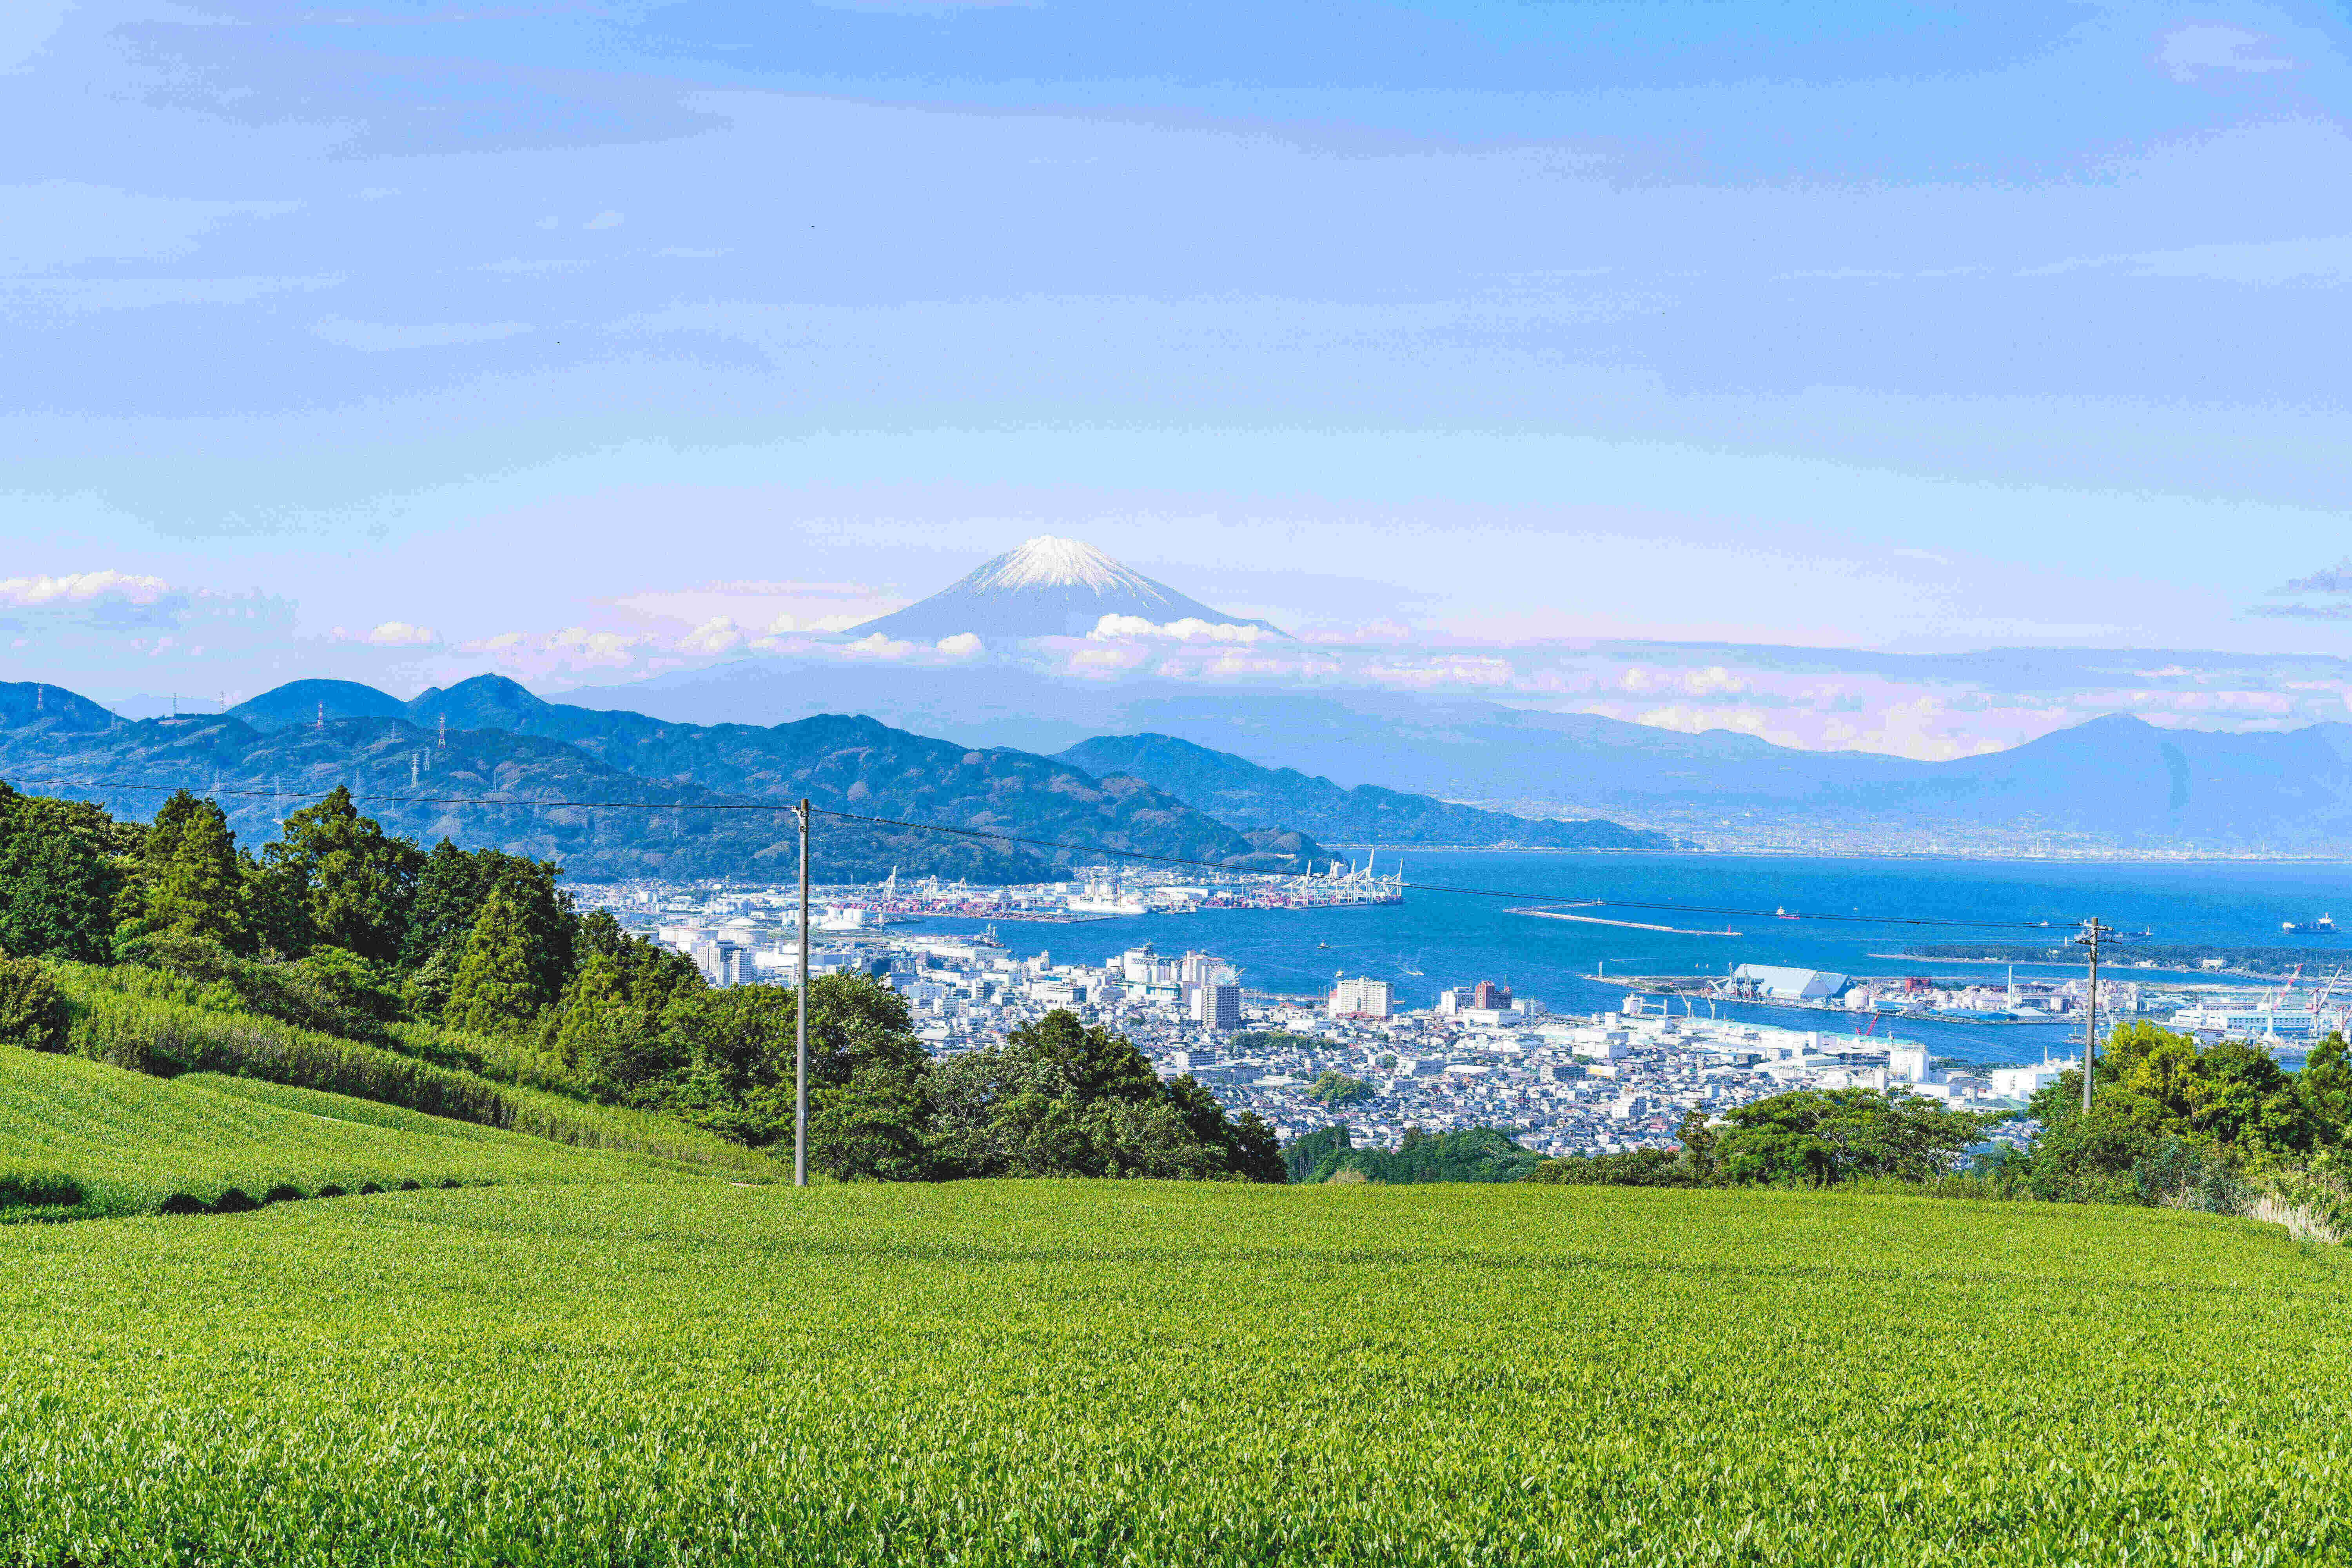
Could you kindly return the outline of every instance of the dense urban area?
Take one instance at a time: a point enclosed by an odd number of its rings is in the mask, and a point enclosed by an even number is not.
[[[1253,1110],[1286,1141],[1345,1124],[1361,1146],[1396,1147],[1408,1134],[1495,1127],[1547,1155],[1673,1148],[1690,1111],[1710,1117],[1793,1089],[1899,1089],[1959,1110],[2018,1112],[2080,1060],[2075,1056],[1973,1069],[1899,1036],[1905,1018],[1991,1024],[2080,1020],[2090,1000],[2089,981],[1859,977],[1771,965],[1733,964],[1723,976],[1625,977],[1623,1001],[1605,1013],[1559,1013],[1490,980],[1466,977],[1429,1008],[1402,1005],[1391,976],[1342,976],[1317,995],[1256,991],[1219,954],[1147,943],[1102,952],[1097,921],[1147,912],[1402,900],[1402,881],[1370,864],[1323,879],[1234,878],[1203,882],[1148,871],[1028,888],[977,889],[933,883],[822,888],[811,911],[812,973],[865,973],[900,992],[929,1049],[942,1058],[984,1047],[1059,1008],[1128,1036],[1166,1078],[1190,1074],[1232,1110]],[[583,887],[583,902],[608,909],[628,928],[690,958],[713,985],[794,981],[799,962],[796,893],[785,888],[627,883]],[[2327,991],[2257,997],[2221,986],[2168,986],[2103,977],[2097,994],[2103,1026],[2154,1016],[2205,1038],[2264,1037],[2292,1052],[2339,1022]],[[929,914],[988,919],[982,931],[945,935],[921,929]],[[1779,1009],[1786,1026],[1720,1015],[1726,1003]],[[1996,1129],[1995,1139],[2023,1139],[2022,1126]]]

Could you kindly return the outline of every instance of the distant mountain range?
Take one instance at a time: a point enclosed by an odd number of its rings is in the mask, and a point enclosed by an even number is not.
[[[2239,734],[2158,728],[2125,715],[2100,719],[2004,752],[1946,763],[1793,750],[1724,731],[1694,735],[1609,720],[1369,694],[1198,689],[1172,683],[1075,694],[1065,710],[1132,725],[1062,739],[1058,757],[955,733],[936,739],[877,718],[824,714],[770,724],[706,723],[543,700],[513,682],[487,675],[403,701],[365,685],[298,680],[216,716],[131,722],[57,686],[0,685],[0,771],[19,786],[37,776],[318,793],[344,781],[386,795],[530,794],[551,799],[630,799],[661,807],[642,815],[388,804],[379,815],[406,833],[494,844],[563,860],[583,877],[782,875],[792,858],[789,821],[697,806],[809,797],[832,810],[1227,863],[1286,868],[1323,854],[1315,841],[1649,848],[1679,837],[1733,847],[2352,855],[2352,724]],[[1053,852],[830,822],[819,875],[847,879],[905,871],[1028,881],[1046,874]],[[962,705],[970,729],[1070,727],[1048,717],[1064,687],[1001,668],[891,674],[908,708]],[[702,688],[636,688],[650,699],[728,693],[756,712],[779,674],[754,665]],[[235,807],[241,832],[269,831],[287,803],[255,794]],[[120,789],[103,795],[116,809],[146,816],[152,795]],[[835,696],[877,696],[843,675]]]
[[[746,877],[781,880],[796,868],[797,840],[789,813],[719,808],[801,799],[880,823],[821,818],[813,855],[820,880],[866,880],[901,871],[990,882],[1049,880],[1075,858],[1050,847],[1078,844],[1267,871],[1319,868],[1331,858],[1281,806],[1290,800],[1334,823],[1368,823],[1382,813],[1397,824],[1448,822],[1452,842],[1664,847],[1664,841],[1605,824],[1539,824],[1411,797],[1265,776],[1253,797],[1232,782],[1265,770],[1187,747],[1188,777],[1226,780],[1218,797],[1232,812],[1202,811],[1136,771],[1166,771],[1181,742],[1127,747],[1128,768],[929,739],[862,717],[823,715],[770,727],[687,724],[545,701],[510,680],[486,675],[404,701],[369,686],[333,680],[296,680],[218,714],[131,721],[57,686],[0,683],[0,773],[21,789],[100,800],[119,815],[143,819],[173,786],[218,795],[242,838],[268,839],[286,811],[343,784],[388,827],[428,843],[443,837],[560,861],[581,879]],[[1033,846],[919,832],[890,821],[975,830],[1043,841]],[[629,803],[639,810],[587,810],[564,802]],[[488,795],[517,799],[513,805],[466,804]]]
[[[99,800],[121,816],[148,817],[169,786],[219,795],[242,838],[268,838],[284,812],[342,783],[388,827],[429,843],[441,837],[562,861],[576,878],[789,877],[796,867],[796,838],[789,812],[713,809],[806,797],[830,810],[1264,869],[1302,869],[1328,859],[1309,837],[1239,832],[1133,779],[1097,780],[1070,765],[1020,752],[968,748],[898,731],[869,719],[824,716],[769,729],[692,726],[547,703],[501,678],[482,677],[404,702],[373,689],[343,682],[298,680],[221,714],[130,721],[56,686],[0,685],[0,772],[20,789]],[[1067,857],[1049,849],[824,817],[815,837],[814,872],[823,880],[877,879],[891,870],[992,882],[1051,880]],[[554,805],[476,805],[458,799],[491,795],[544,801],[629,802],[646,809],[592,811]]]
[[[1462,805],[1367,784],[1351,789],[1290,769],[1271,769],[1171,736],[1149,734],[1094,738],[1060,752],[1056,758],[1098,776],[1122,774],[1141,780],[1238,828],[1296,826],[1325,841],[1385,845],[1438,845],[1588,849],[1671,849],[1677,846],[1670,837],[1607,821],[1529,818]]]
[[[1088,543],[1049,536],[1035,538],[984,563],[961,580],[916,604],[854,628],[852,635],[876,634],[931,643],[967,633],[996,638],[1082,636],[1096,630],[1104,616],[1127,616],[1157,625],[1189,619],[1214,625],[1251,627],[1283,637],[1269,622],[1229,616],[1128,568]]]
[[[2290,731],[2238,733],[2160,728],[2126,715],[2105,717],[2000,752],[1936,763],[1867,752],[1799,751],[1726,730],[1693,734],[1604,718],[1362,689],[1210,689],[1174,680],[1066,682],[1009,664],[923,672],[827,670],[834,699],[884,719],[973,744],[1007,744],[1054,753],[1105,735],[1161,734],[1274,769],[1538,816],[1605,816],[1716,845],[1933,849],[2352,854],[2352,726],[2326,722]],[[670,714],[718,708],[778,719],[803,704],[812,673],[775,661],[749,660],[631,686],[573,694],[584,703],[627,701]]]

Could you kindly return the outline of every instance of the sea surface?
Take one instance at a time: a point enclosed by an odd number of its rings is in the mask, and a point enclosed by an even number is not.
[[[1888,957],[1913,942],[2042,942],[2039,930],[1993,931],[1770,918],[1780,908],[1804,915],[1865,914],[1963,921],[2050,922],[2049,942],[2087,917],[2166,942],[2319,946],[2330,939],[2283,936],[2280,922],[2334,911],[2352,926],[2352,864],[2133,864],[2008,861],[1453,851],[1405,853],[1406,882],[1493,889],[1499,897],[1408,888],[1404,904],[1309,910],[1221,910],[1109,919],[1068,925],[998,921],[998,934],[1018,956],[1047,952],[1055,963],[1093,963],[1147,941],[1163,952],[1210,951],[1237,966],[1247,988],[1313,994],[1341,973],[1390,980],[1401,1006],[1430,1006],[1443,989],[1491,978],[1561,1013],[1615,1009],[1625,993],[1594,975],[1722,973],[1738,963],[1787,964],[1864,975],[2003,976],[2000,966]],[[1873,1035],[1920,1041],[1956,1059],[1986,1063],[2027,1061],[2068,1051],[2066,1024],[1990,1026],[1888,1019]],[[1696,916],[1606,908],[1576,912],[1665,925],[1737,930],[1741,935],[1683,935],[1565,922],[1508,912],[1517,904],[1593,897],[1762,910],[1765,916]],[[1860,1023],[1823,1011],[1724,1005],[1722,1014],[1790,1027],[1851,1033]],[[2020,979],[2080,976],[2080,962],[2016,965]],[[971,932],[984,921],[937,919],[900,930]],[[2145,982],[2189,978],[2178,972],[2124,969],[2117,975]],[[2128,943],[2108,952],[2128,965]]]

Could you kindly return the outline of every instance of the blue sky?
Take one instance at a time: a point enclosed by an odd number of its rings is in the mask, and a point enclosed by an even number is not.
[[[921,595],[1031,534],[1079,536],[1209,602],[1313,633],[1318,668],[1226,665],[1217,679],[1390,680],[1693,727],[1720,721],[1790,741],[1948,755],[2117,707],[2177,722],[2271,725],[2351,716],[2347,478],[2342,353],[2352,247],[2346,19],[2299,5],[1240,5],[205,3],[16,0],[0,17],[0,614],[16,672],[124,701],[341,674],[404,689],[494,667],[552,690],[752,652],[762,639],[822,664],[826,629]],[[2080,673],[2095,649],[2190,651]]]

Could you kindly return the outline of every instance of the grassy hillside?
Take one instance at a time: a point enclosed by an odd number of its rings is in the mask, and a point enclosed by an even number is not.
[[[126,964],[110,968],[59,963],[49,965],[72,1009],[70,1047],[82,1058],[145,1073],[209,1072],[340,1094],[584,1148],[643,1154],[712,1169],[773,1173],[770,1157],[667,1117],[590,1103],[541,1089],[436,1064],[432,1056],[479,1058],[497,1045],[426,1026],[398,1026],[391,1031],[404,1049],[397,1051],[317,1032],[235,1008],[225,994],[175,975]]]
[[[403,1189],[517,1181],[582,1181],[642,1174],[659,1166],[640,1157],[591,1154],[530,1137],[326,1093],[205,1074],[162,1079],[75,1058],[0,1048],[0,1221],[242,1209],[266,1202]]]
[[[259,1214],[0,1230],[0,1560],[78,1563],[2341,1563],[2352,1550],[2347,1285],[2332,1251],[2305,1252],[2253,1223],[2169,1212],[1762,1192],[1046,1183],[793,1189],[672,1181],[509,1184],[275,1206]]]

